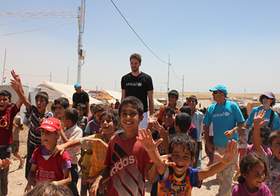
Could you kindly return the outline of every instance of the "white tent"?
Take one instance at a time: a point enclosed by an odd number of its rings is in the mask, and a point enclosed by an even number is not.
[[[49,100],[50,102],[54,102],[54,100],[60,97],[64,97],[68,99],[70,105],[72,105],[72,97],[75,92],[73,85],[62,84],[58,83],[44,81],[36,87],[39,89],[41,90],[39,91],[45,91],[49,96]],[[98,100],[91,97],[89,102],[90,104],[94,103],[97,104],[102,103],[102,102]]]

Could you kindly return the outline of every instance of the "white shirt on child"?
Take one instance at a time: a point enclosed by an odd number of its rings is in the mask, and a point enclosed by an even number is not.
[[[70,128],[69,129],[64,131],[64,133],[67,139],[70,140],[80,139],[82,137],[83,133],[81,129],[80,129],[76,124]],[[78,163],[78,159],[77,156],[79,155],[80,151],[80,146],[78,146],[74,147],[66,148],[66,150],[70,156],[71,164],[76,164]],[[64,143],[62,139],[60,140],[60,144],[62,144]]]

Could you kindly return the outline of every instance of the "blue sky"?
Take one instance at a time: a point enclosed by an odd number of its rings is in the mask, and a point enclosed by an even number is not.
[[[176,89],[182,92],[182,79],[184,75],[184,92],[204,92],[218,84],[224,84],[231,93],[244,93],[244,89],[249,93],[262,93],[269,90],[275,93],[280,93],[278,78],[280,71],[280,22],[279,1],[240,0],[232,1],[226,1],[162,0],[113,0],[119,9],[138,34],[157,56],[167,63],[170,54],[170,62],[175,73],[170,69],[170,89]],[[129,56],[134,52],[142,54],[142,64],[140,69],[152,76],[155,92],[166,92],[167,86],[168,66],[156,58],[142,43],[132,31],[114,7],[110,0],[86,0],[86,9],[85,31],[83,37],[83,45],[86,52],[86,61],[82,68],[82,87],[89,89],[121,90],[120,83],[121,77],[130,71]],[[69,65],[69,84],[75,84],[77,76],[77,57],[78,25],[73,24],[44,30],[6,36],[0,36],[0,71],[2,76],[4,52],[7,48],[6,77],[11,78],[7,71],[14,69],[21,74],[23,83],[35,86],[45,80],[50,80],[50,72],[52,72],[52,82],[67,83],[67,70]],[[80,5],[80,0],[50,0],[46,1],[38,0],[13,0],[11,1],[2,1],[0,11],[21,11],[60,10],[76,8]],[[0,35],[48,27],[76,21],[78,18],[41,18],[13,24],[5,24],[12,21],[18,21],[25,18],[16,18],[0,17]]]

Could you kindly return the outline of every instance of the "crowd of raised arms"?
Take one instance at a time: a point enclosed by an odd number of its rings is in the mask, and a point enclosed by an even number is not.
[[[25,95],[20,76],[12,70],[11,88],[17,93],[19,100],[15,103],[11,103],[11,92],[4,90],[0,90],[0,112],[1,116],[0,131],[0,176],[0,195],[8,195],[8,177],[11,153],[20,160],[19,169],[25,168],[25,176],[27,183],[24,195],[111,195],[115,196],[142,195],[149,191],[152,196],[161,195],[191,195],[193,186],[200,188],[203,184],[203,180],[216,174],[219,186],[218,190],[215,194],[220,196],[241,195],[276,196],[280,194],[280,122],[278,114],[271,109],[276,101],[274,94],[268,91],[260,96],[261,106],[252,108],[249,115],[245,107],[240,107],[235,103],[227,99],[228,90],[224,85],[218,85],[210,89],[215,103],[201,111],[196,108],[199,101],[195,95],[188,97],[186,103],[180,109],[177,105],[179,94],[177,90],[171,90],[168,94],[168,104],[164,105],[158,112],[154,111],[152,78],[148,75],[140,71],[141,59],[140,54],[132,54],[130,58],[131,72],[122,78],[122,98],[114,104],[89,104],[89,96],[78,82],[74,86],[76,91],[73,95],[73,103],[71,108],[68,98],[58,97],[51,106],[51,111],[46,111],[50,100],[46,92],[39,91],[35,96],[36,104],[32,105]],[[27,151],[26,164],[18,153],[19,149],[19,132],[24,129],[23,123],[28,126]],[[207,166],[202,168],[202,149],[204,149],[209,159]],[[24,122],[18,114],[23,103],[26,108]],[[152,183],[152,190],[146,190],[146,181]],[[81,173],[81,189],[77,190],[77,183]],[[239,182],[232,189],[233,181]]]

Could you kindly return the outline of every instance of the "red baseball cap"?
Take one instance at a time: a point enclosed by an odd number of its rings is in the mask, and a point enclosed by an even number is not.
[[[61,125],[60,121],[56,118],[51,118],[53,117],[49,118],[48,118],[43,121],[40,127],[36,128],[36,130],[43,129],[44,129],[51,132],[55,132],[56,130],[61,131]]]

